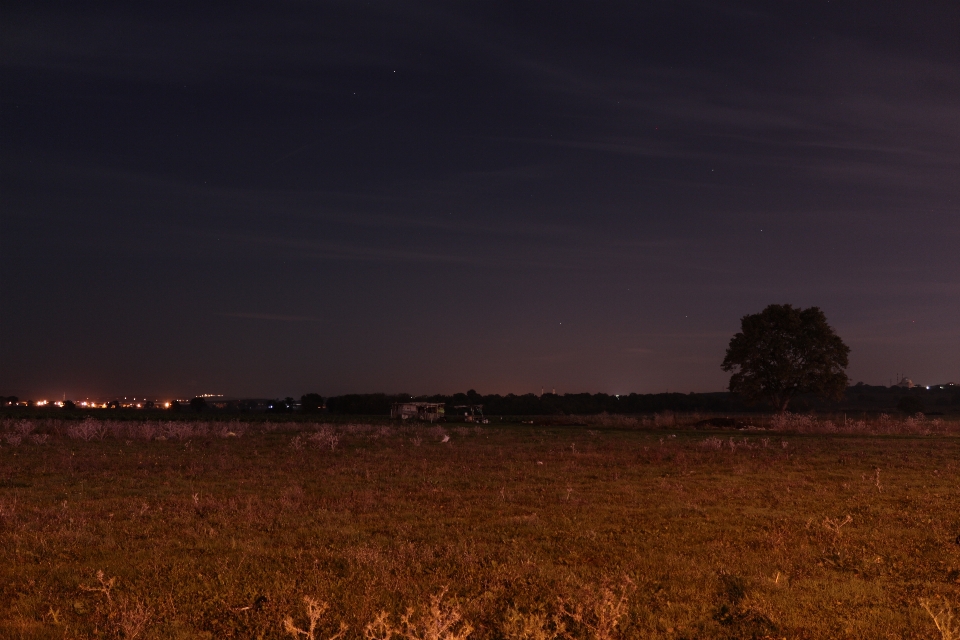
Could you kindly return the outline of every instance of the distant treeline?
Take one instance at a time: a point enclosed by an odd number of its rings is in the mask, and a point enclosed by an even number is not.
[[[457,415],[457,405],[482,405],[484,414],[520,416],[547,415],[587,415],[603,413],[620,414],[638,414],[668,411],[711,413],[769,411],[771,407],[746,405],[740,398],[727,392],[701,393],[674,393],[611,395],[602,393],[501,395],[497,394],[484,395],[472,390],[465,393],[413,397],[409,394],[354,394],[331,397],[326,400],[326,407],[331,413],[362,415],[387,415],[393,403],[415,401],[445,403],[448,416]],[[960,387],[949,385],[908,389],[897,387],[871,386],[862,383],[848,388],[845,399],[838,403],[831,403],[813,398],[799,397],[790,408],[795,411],[821,410],[894,411],[904,396],[916,397],[925,411],[936,413],[960,410]]]
[[[415,401],[445,403],[447,415],[456,415],[456,405],[482,405],[485,415],[552,415],[569,414],[586,415],[606,412],[623,414],[660,412],[669,410],[689,412],[696,411],[710,412],[743,411],[747,409],[739,400],[728,393],[676,393],[616,395],[583,393],[579,394],[569,394],[481,395],[472,390],[466,393],[413,397],[408,394],[353,394],[328,398],[326,405],[331,413],[372,415],[388,414],[393,403]]]
[[[483,395],[471,390],[465,393],[413,397],[409,394],[353,394],[325,398],[315,393],[303,395],[298,403],[291,397],[280,400],[207,400],[196,397],[187,404],[173,402],[168,409],[153,405],[134,409],[115,401],[110,403],[111,409],[83,409],[68,401],[62,406],[18,406],[18,398],[0,396],[0,409],[3,415],[55,411],[65,415],[82,415],[90,411],[125,411],[133,415],[146,411],[171,412],[178,415],[287,414],[292,418],[300,414],[313,414],[325,411],[342,415],[389,416],[392,403],[413,401],[443,403],[449,420],[462,416],[465,410],[456,407],[481,405],[486,416],[529,416],[619,414],[650,414],[668,411],[686,413],[728,413],[769,412],[773,408],[763,405],[748,406],[739,396],[725,392],[703,393],[675,393],[610,395],[605,393],[501,395],[497,394]],[[931,415],[960,413],[960,386],[951,384],[912,388],[875,386],[859,383],[847,388],[843,401],[831,402],[813,397],[798,397],[790,404],[789,411],[915,413],[919,411]]]

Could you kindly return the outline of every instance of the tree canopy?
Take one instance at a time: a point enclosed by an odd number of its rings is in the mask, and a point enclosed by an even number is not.
[[[787,305],[769,305],[761,313],[744,316],[741,320],[741,331],[732,337],[721,367],[725,371],[733,371],[729,385],[730,391],[738,394],[750,403],[765,401],[781,412],[786,411],[791,400],[799,394],[815,394],[825,398],[841,400],[849,382],[844,370],[848,365],[849,349],[828,323],[824,313],[817,307],[802,309]]]
[[[324,400],[322,396],[316,393],[308,393],[301,396],[301,411],[304,413],[318,413],[324,406]]]

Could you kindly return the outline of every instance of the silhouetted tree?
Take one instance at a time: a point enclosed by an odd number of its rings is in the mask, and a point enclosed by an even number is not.
[[[65,410],[75,410],[76,408],[76,404],[71,400],[64,400],[62,408]]]
[[[200,412],[204,411],[207,407],[207,403],[205,399],[201,397],[195,397],[190,400],[189,404],[190,408],[196,412]]]
[[[315,393],[309,393],[301,396],[301,411],[304,413],[315,413],[320,411],[323,407],[323,397]]]
[[[732,338],[721,366],[724,371],[734,371],[729,384],[730,391],[739,395],[749,403],[767,401],[779,412],[786,411],[791,400],[799,394],[814,394],[825,398],[841,400],[849,382],[844,370],[848,365],[849,349],[829,325],[823,312],[817,307],[801,309],[786,305],[769,305],[761,313],[744,316],[741,320],[741,331]]]

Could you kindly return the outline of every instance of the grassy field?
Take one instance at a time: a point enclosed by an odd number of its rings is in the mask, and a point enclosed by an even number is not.
[[[797,418],[777,431],[692,430],[671,420],[636,429],[612,418],[588,426],[496,425],[393,426],[386,424],[80,422],[7,420],[0,423],[0,638],[325,638],[493,639],[618,638],[948,638],[946,607],[960,602],[960,441],[952,425],[921,420],[856,425]]]

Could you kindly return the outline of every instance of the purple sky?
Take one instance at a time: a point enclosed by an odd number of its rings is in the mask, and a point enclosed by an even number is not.
[[[727,384],[719,365],[740,317],[774,303],[821,307],[851,350],[850,379],[886,385],[898,371],[924,384],[960,380],[960,4],[819,2],[427,3],[284,2],[244,5],[124,3],[114,10],[32,3],[0,12],[0,395],[221,394],[262,396],[384,391],[434,394],[476,388],[480,393],[715,391]]]

